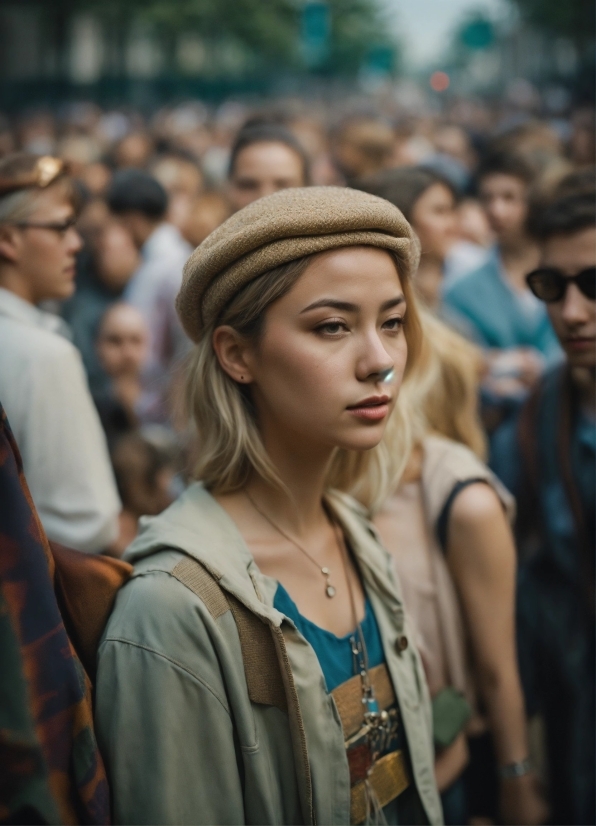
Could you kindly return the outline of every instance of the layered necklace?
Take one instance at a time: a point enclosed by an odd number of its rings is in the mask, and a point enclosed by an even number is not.
[[[350,606],[355,630],[350,636],[349,640],[356,673],[360,679],[363,722],[361,729],[345,743],[346,749],[364,739],[368,746],[371,765],[386,749],[395,733],[396,726],[395,717],[379,706],[375,690],[369,675],[368,653],[362,628],[358,618],[353,590],[348,567],[348,553],[341,529],[334,521],[330,520],[338,546],[349,595]],[[328,568],[320,566],[310,553],[277,525],[257,504],[246,490],[244,491],[252,506],[278,533],[302,552],[317,568],[325,578],[325,593],[328,598],[334,598],[337,589],[330,582],[331,575]],[[367,779],[366,788],[367,811],[374,811],[380,822],[385,822],[376,794]]]

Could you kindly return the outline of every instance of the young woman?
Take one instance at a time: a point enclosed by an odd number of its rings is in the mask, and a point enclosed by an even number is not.
[[[230,206],[234,212],[263,197],[286,188],[307,186],[310,182],[309,160],[300,143],[290,130],[280,124],[261,122],[249,122],[238,134],[231,149],[228,176],[227,194]]]
[[[546,813],[528,762],[528,747],[524,706],[516,661],[514,633],[515,549],[508,521],[514,509],[513,499],[479,458],[485,452],[485,439],[477,418],[477,388],[482,360],[475,348],[428,313],[423,313],[424,344],[421,359],[402,389],[396,418],[384,436],[392,455],[396,486],[373,519],[384,543],[393,556],[403,589],[404,600],[416,630],[416,640],[425,668],[433,704],[436,752],[435,768],[446,823],[468,823],[468,816],[497,818],[499,811],[504,823],[542,823]],[[404,469],[402,457],[410,457]]]
[[[356,503],[332,489],[354,483],[379,457],[378,446],[407,366],[415,362],[421,337],[409,277],[417,262],[417,244],[400,211],[378,198],[353,190],[323,187],[285,190],[252,203],[213,232],[190,258],[177,305],[182,322],[197,345],[188,379],[188,393],[201,444],[196,482],[165,513],[147,522],[125,557],[136,565],[134,577],[121,591],[100,648],[97,690],[97,730],[110,775],[116,823],[281,823],[442,822],[434,778],[430,707],[421,664],[413,645],[390,562]]]
[[[418,167],[401,167],[383,172],[359,182],[360,188],[388,200],[401,210],[420,239],[421,253],[420,265],[415,279],[416,291],[426,306],[436,312],[441,308],[445,258],[457,239],[456,195],[452,185],[444,178],[432,170]]]

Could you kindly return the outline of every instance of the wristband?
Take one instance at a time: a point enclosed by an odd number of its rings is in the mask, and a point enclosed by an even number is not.
[[[529,758],[526,758],[520,761],[513,762],[504,766],[499,767],[499,774],[501,779],[519,778],[526,775],[531,772],[532,768],[531,762]]]

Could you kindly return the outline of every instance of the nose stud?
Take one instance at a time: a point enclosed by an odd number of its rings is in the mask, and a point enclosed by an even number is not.
[[[392,381],[394,377],[394,368],[392,367],[379,372],[379,383],[388,383]]]

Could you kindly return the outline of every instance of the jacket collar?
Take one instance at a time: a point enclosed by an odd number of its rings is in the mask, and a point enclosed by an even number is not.
[[[162,550],[175,548],[197,559],[218,579],[221,587],[235,596],[254,613],[280,626],[284,618],[272,605],[277,585],[276,581],[260,572],[236,524],[201,483],[193,483],[168,509],[157,517],[142,517],[139,534],[125,553],[125,559],[133,564]],[[383,593],[384,599],[394,604],[394,610],[402,612],[402,606],[389,571],[390,563],[388,555],[381,546],[373,528],[366,522],[364,510],[348,495],[333,491],[327,495],[326,500],[333,514],[342,528],[358,563],[365,585],[374,591]]]

